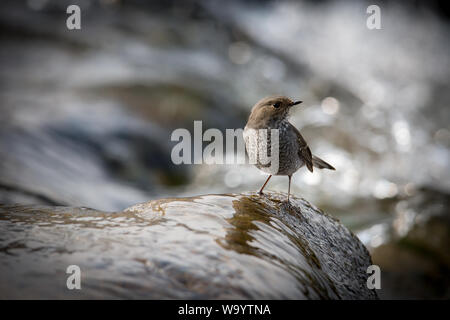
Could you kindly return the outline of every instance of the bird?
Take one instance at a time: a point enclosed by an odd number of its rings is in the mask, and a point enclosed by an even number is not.
[[[261,196],[265,187],[273,175],[284,176],[288,176],[289,181],[287,201],[289,204],[290,191],[292,175],[299,169],[305,166],[312,173],[314,168],[323,169],[336,170],[333,166],[311,153],[309,146],[297,128],[288,121],[289,112],[293,106],[299,105],[303,101],[294,101],[284,96],[270,96],[262,99],[253,106],[246,125],[243,132],[243,136],[245,143],[245,147],[250,158],[257,159],[254,163],[256,167],[269,175],[267,179],[259,191]],[[262,152],[266,152],[267,156],[271,153],[272,129],[277,129],[278,133],[278,165],[274,167],[265,162],[263,163],[258,156]],[[259,134],[261,128],[268,133],[264,135]]]

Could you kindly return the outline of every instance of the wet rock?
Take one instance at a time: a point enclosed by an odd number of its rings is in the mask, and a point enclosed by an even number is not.
[[[286,194],[271,193],[261,196],[254,193],[232,195],[208,195],[189,198],[163,199],[136,205],[120,212],[103,212],[84,208],[16,205],[0,206],[0,298],[108,298],[229,299],[377,299],[376,293],[366,287],[367,267],[372,264],[369,253],[360,241],[338,221],[300,198],[292,198],[290,205],[285,202]],[[66,285],[68,265],[78,265],[81,270],[81,290],[67,290]]]

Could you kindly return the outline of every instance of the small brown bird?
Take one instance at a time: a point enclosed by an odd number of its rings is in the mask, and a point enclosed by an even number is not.
[[[283,96],[274,96],[264,98],[254,105],[243,133],[247,152],[250,158],[257,159],[255,164],[257,168],[269,174],[268,178],[258,193],[262,194],[264,188],[273,175],[287,175],[289,179],[289,184],[287,201],[289,202],[291,180],[292,176],[297,170],[305,165],[309,171],[313,172],[313,167],[321,169],[328,169],[335,170],[335,168],[323,160],[312,154],[306,142],[300,133],[287,119],[289,111],[292,107],[303,102],[301,101],[295,101]],[[264,152],[267,156],[271,157],[271,129],[277,129],[278,133],[278,165],[274,167],[267,163],[260,161],[259,155]],[[262,136],[258,133],[262,130],[268,133]]]

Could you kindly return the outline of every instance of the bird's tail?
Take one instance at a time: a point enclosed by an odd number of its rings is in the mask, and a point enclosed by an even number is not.
[[[335,170],[335,168],[323,160],[318,157],[313,155],[312,160],[313,166],[318,168],[321,169],[326,169]]]

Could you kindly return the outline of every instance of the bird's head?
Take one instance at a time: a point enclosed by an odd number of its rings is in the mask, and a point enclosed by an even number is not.
[[[294,101],[286,97],[282,96],[270,96],[262,99],[254,105],[251,112],[248,123],[250,125],[253,127],[261,127],[266,126],[270,123],[279,121],[285,119],[288,115],[289,110],[294,106],[303,102],[301,101]]]

